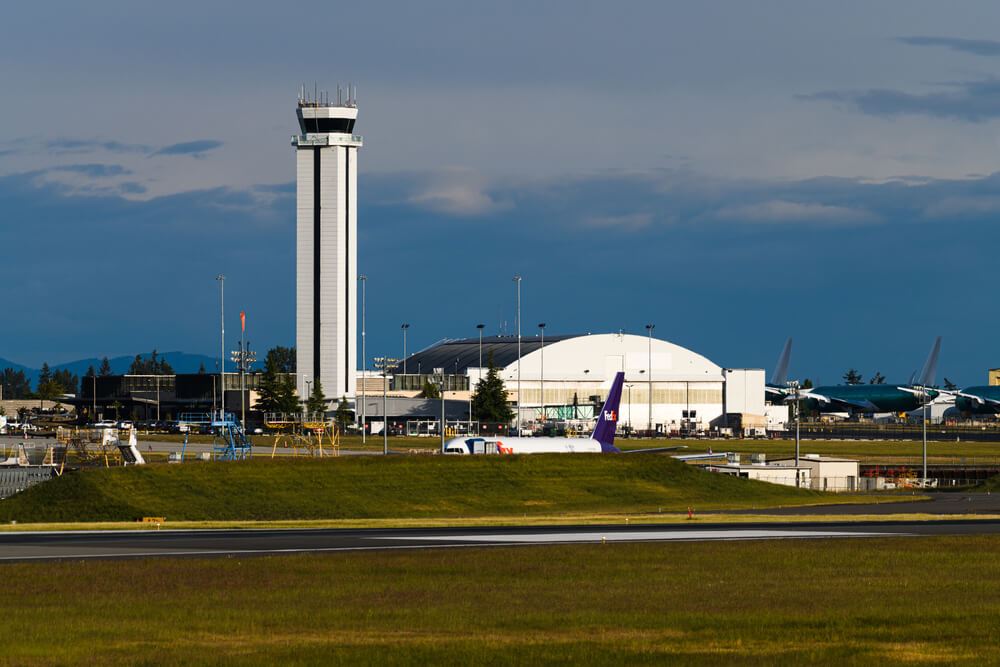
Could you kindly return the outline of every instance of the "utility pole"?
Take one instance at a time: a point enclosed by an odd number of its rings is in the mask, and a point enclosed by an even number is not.
[[[220,314],[221,330],[220,334],[221,338],[220,359],[220,421],[225,420],[225,404],[224,400],[225,392],[224,380],[225,346],[224,309],[224,284],[225,278],[224,274],[219,274],[216,278],[220,286]]]

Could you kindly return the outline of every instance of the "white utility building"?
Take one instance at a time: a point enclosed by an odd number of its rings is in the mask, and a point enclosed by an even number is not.
[[[859,462],[855,460],[823,456],[816,454],[806,454],[799,458],[798,466],[810,469],[811,489],[822,491],[855,491],[859,489]],[[794,467],[796,463],[794,458],[772,460],[774,466]]]
[[[735,418],[735,423],[764,421],[764,371],[757,369],[725,369],[692,351],[668,341],[641,335],[617,333],[569,336],[553,336],[522,338],[519,363],[517,337],[505,336],[483,337],[481,364],[479,338],[442,341],[407,358],[407,375],[395,370],[393,390],[418,392],[436,368],[444,368],[447,398],[462,399],[486,373],[487,360],[491,354],[513,403],[519,404],[522,425],[552,420],[587,422],[592,416],[592,408],[604,401],[616,372],[625,371],[625,383],[618,421],[620,428],[665,433],[694,433],[725,426],[727,413]]]
[[[356,324],[357,318],[356,287],[357,265],[357,154],[363,139],[353,133],[357,110],[354,94],[348,89],[346,96],[339,89],[333,102],[319,94],[309,99],[303,91],[298,100],[297,115],[301,134],[292,137],[291,144],[296,147],[297,201],[296,248],[296,328],[297,388],[300,396],[308,395],[308,387],[320,379],[325,396],[354,398],[357,365]]]

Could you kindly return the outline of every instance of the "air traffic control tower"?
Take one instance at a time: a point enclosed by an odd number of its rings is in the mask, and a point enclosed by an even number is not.
[[[334,101],[317,92],[310,98],[303,89],[298,99],[297,114],[300,132],[290,140],[296,151],[297,188],[296,261],[296,327],[297,387],[300,397],[306,397],[318,377],[326,397],[332,401],[344,396],[352,399],[355,393],[357,361],[356,331],[357,313],[356,292],[357,260],[357,154],[363,139],[353,133],[357,115],[356,96],[350,87],[345,91],[338,88]]]

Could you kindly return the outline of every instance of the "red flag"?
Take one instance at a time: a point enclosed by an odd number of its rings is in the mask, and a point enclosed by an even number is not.
[[[244,311],[240,312],[241,325],[241,329],[244,333],[245,332],[246,324],[246,315]]]

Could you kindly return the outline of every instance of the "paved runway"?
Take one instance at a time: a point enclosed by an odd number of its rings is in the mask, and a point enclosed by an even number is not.
[[[867,504],[825,505],[745,510],[730,510],[726,513],[770,515],[860,515],[909,514],[967,515],[981,514],[1000,515],[1000,494],[949,492],[932,492],[927,494],[930,499],[905,502],[884,502]]]
[[[17,532],[0,534],[0,561],[108,558],[256,555],[373,550],[447,548],[541,544],[569,544],[615,542],[648,542],[870,537],[978,534],[1000,534],[1000,520],[973,520],[969,521],[821,523],[815,522],[780,524],[759,523],[638,526],[574,526],[437,529],[381,529],[130,531]]]

